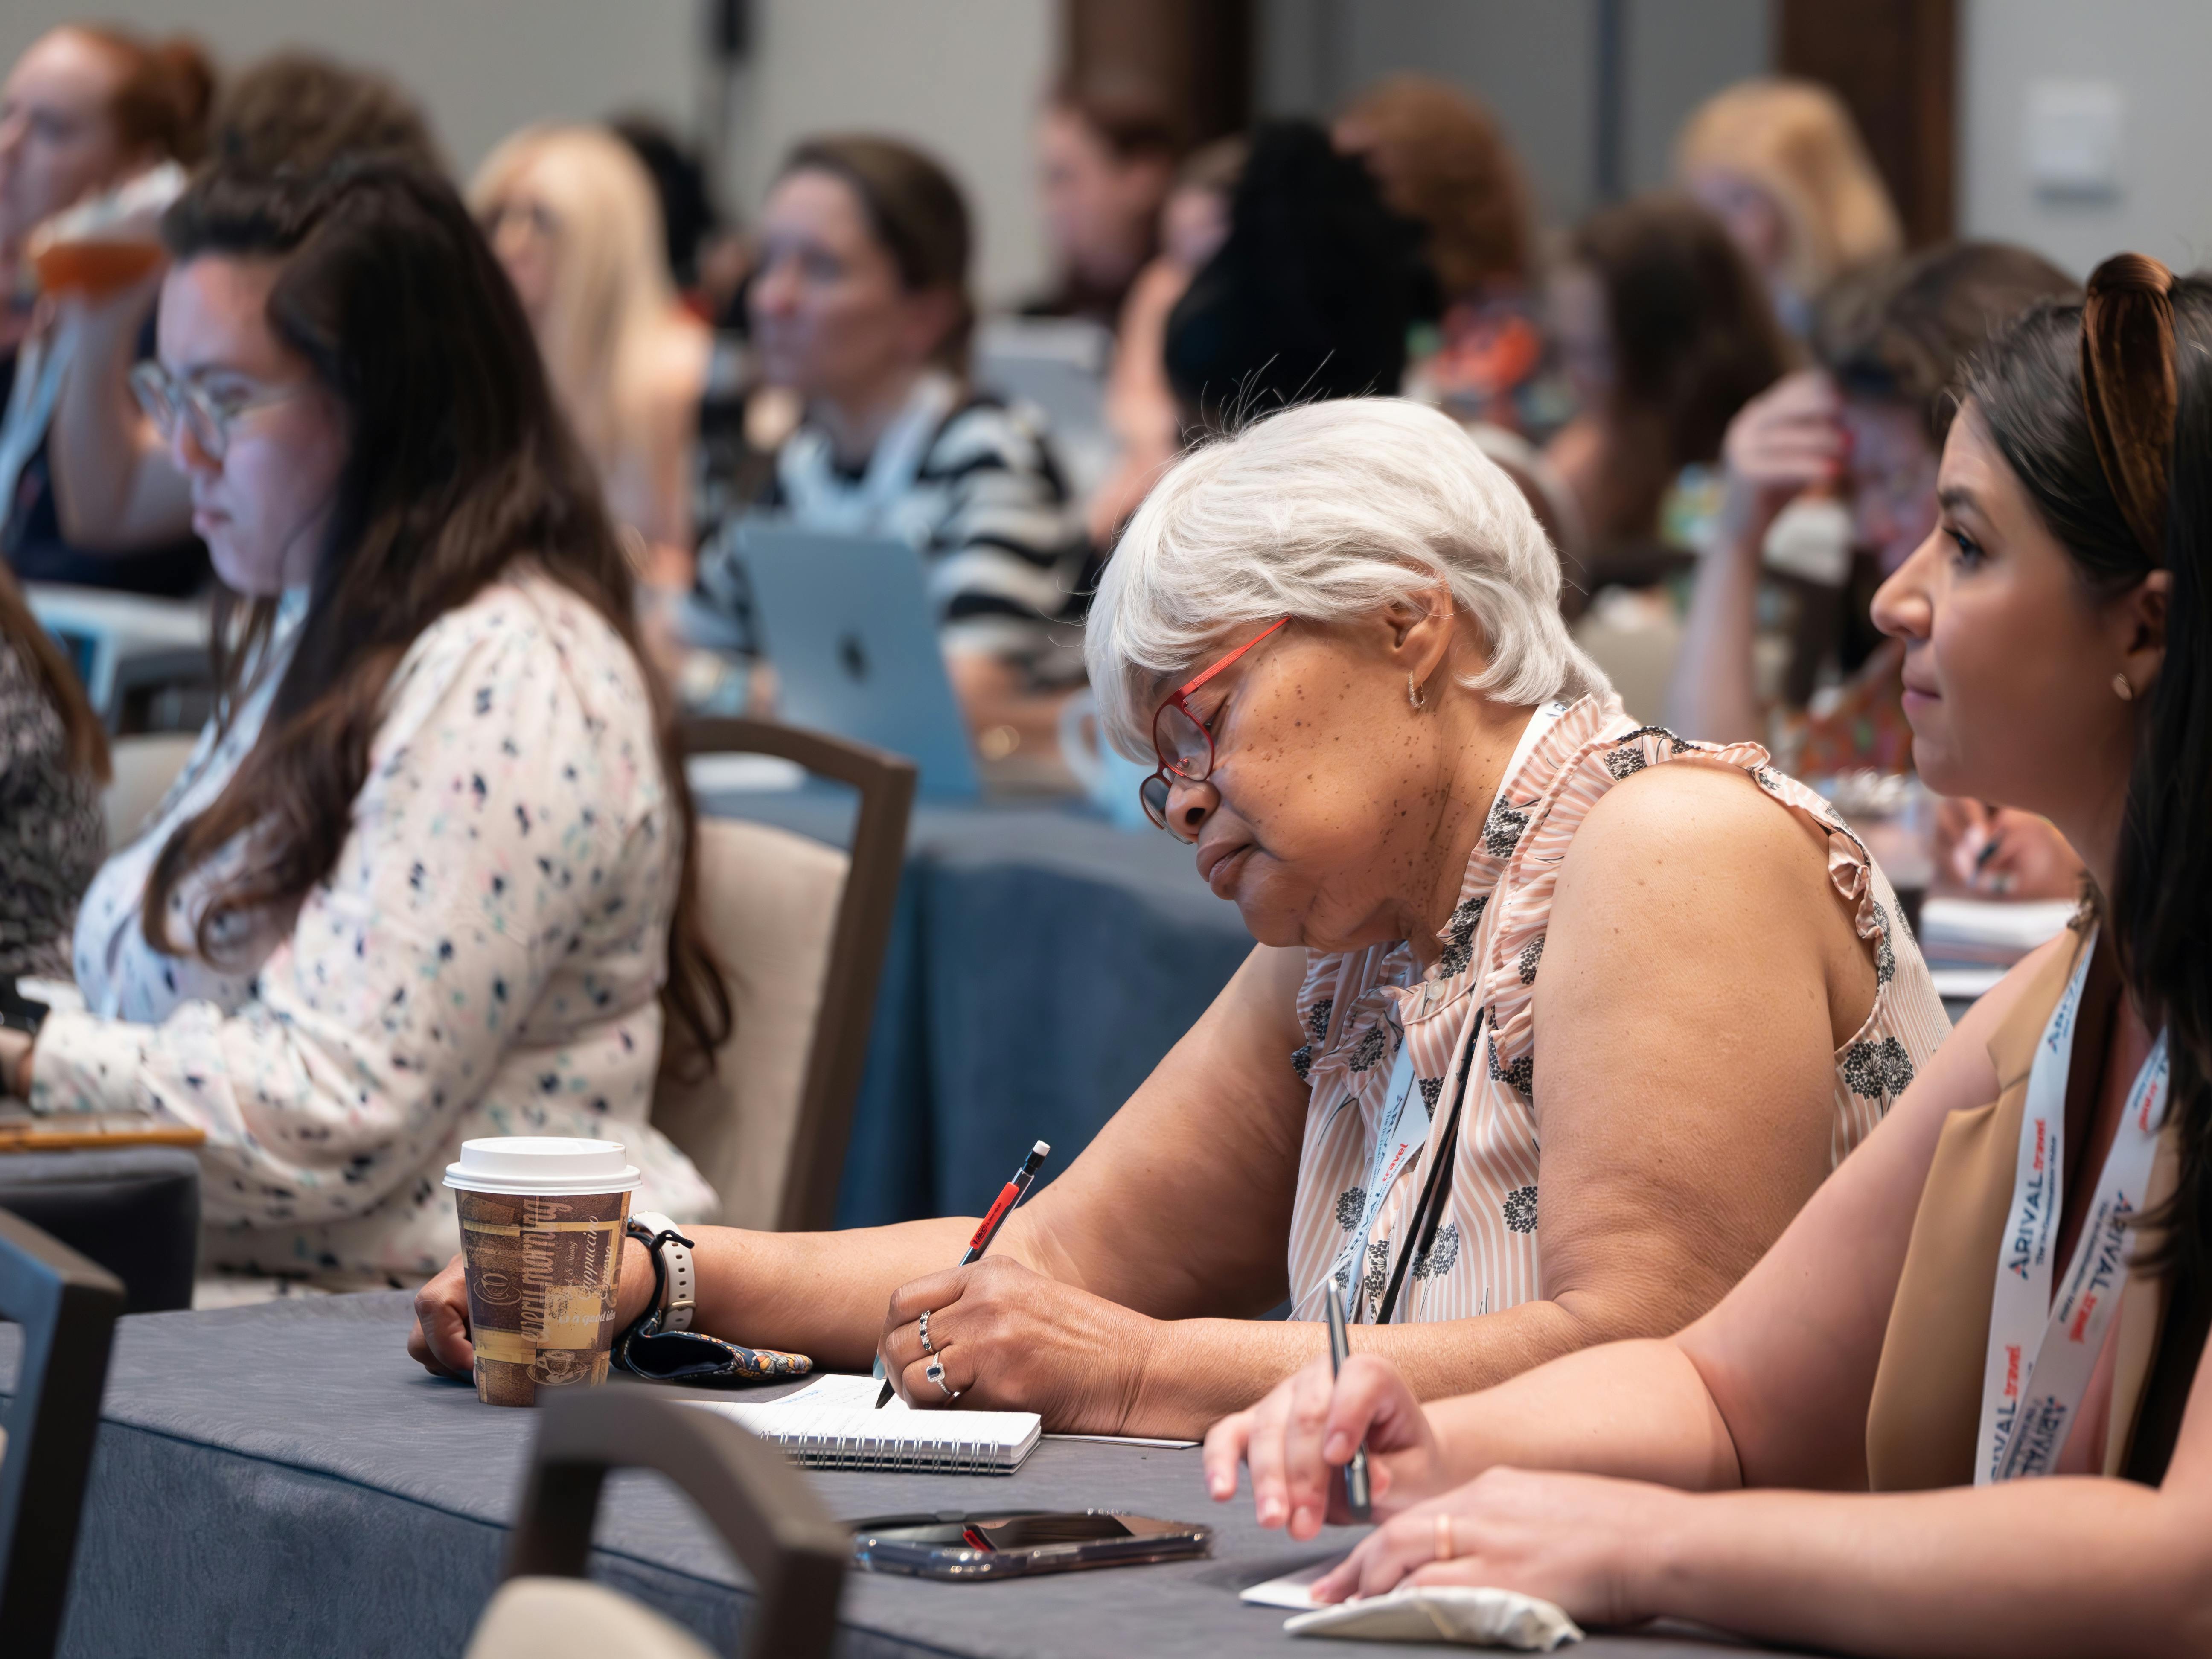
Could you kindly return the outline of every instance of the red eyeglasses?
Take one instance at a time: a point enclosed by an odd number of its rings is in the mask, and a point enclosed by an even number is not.
[[[1158,827],[1176,834],[1166,815],[1167,800],[1176,779],[1192,783],[1206,782],[1214,767],[1214,742],[1204,722],[1189,708],[1187,698],[1291,620],[1287,615],[1198,674],[1170,696],[1157,709],[1152,728],[1158,769],[1139,784],[1139,797],[1147,817]]]

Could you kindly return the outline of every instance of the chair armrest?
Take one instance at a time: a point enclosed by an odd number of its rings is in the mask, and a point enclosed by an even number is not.
[[[545,1405],[504,1576],[585,1576],[592,1526],[606,1473],[619,1467],[652,1469],[674,1482],[707,1516],[755,1581],[756,1595],[744,1651],[750,1656],[827,1655],[835,1632],[837,1602],[852,1547],[850,1535],[830,1518],[807,1483],[781,1454],[714,1412],[620,1384],[557,1393]]]

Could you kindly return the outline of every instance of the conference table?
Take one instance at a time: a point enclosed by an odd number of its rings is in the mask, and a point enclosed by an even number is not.
[[[534,1413],[481,1406],[469,1386],[428,1376],[404,1354],[409,1297],[381,1293],[125,1317],[118,1325],[60,1651],[74,1659],[174,1653],[353,1659],[459,1655],[495,1582],[531,1450]],[[1283,1612],[1240,1603],[1237,1590],[1346,1547],[1351,1530],[1302,1547],[1255,1525],[1247,1498],[1218,1507],[1203,1496],[1195,1451],[1046,1440],[1012,1477],[836,1473],[810,1474],[830,1513],[842,1518],[963,1507],[1109,1508],[1213,1525],[1212,1553],[1203,1559],[989,1583],[957,1584],[855,1572],[845,1579],[839,1652],[856,1659],[910,1656],[1124,1659],[1130,1654],[1228,1659],[1311,1649],[1282,1632]],[[657,1607],[724,1653],[736,1650],[750,1601],[744,1575],[688,1502],[659,1477],[632,1472],[611,1480],[595,1536],[592,1575]],[[1761,1651],[1707,1633],[1671,1631],[1594,1637],[1577,1650],[1596,1659],[1677,1659]],[[0,1389],[13,1388],[18,1333],[0,1328]],[[1363,1651],[1431,1654],[1455,1650],[1441,1645],[1371,1644]]]
[[[1045,1179],[1064,1170],[1204,1011],[1254,946],[1234,906],[1215,897],[1196,874],[1190,849],[1161,832],[1118,828],[1075,802],[1029,800],[916,807],[837,1212],[840,1226],[872,1225],[927,1216],[981,1213],[1036,1139],[1054,1147]],[[701,811],[763,822],[841,847],[849,840],[854,797],[841,789],[746,790],[700,788]]]

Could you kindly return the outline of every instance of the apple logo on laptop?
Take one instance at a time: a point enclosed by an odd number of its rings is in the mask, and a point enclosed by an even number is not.
[[[837,648],[838,659],[849,678],[857,683],[865,681],[868,675],[869,665],[861,641],[857,634],[848,632],[840,638]]]

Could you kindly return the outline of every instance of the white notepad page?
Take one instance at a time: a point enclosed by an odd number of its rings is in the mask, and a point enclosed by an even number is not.
[[[873,1407],[881,1384],[866,1376],[824,1375],[783,1400],[760,1403],[690,1401],[684,1402],[720,1413],[811,1466],[860,1468],[944,1468],[1012,1474],[1033,1450],[1040,1437],[1041,1419],[1035,1413],[972,1411],[915,1412],[896,1396],[879,1411]]]

